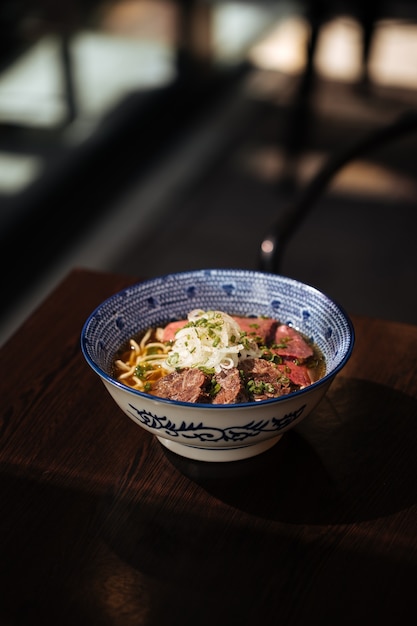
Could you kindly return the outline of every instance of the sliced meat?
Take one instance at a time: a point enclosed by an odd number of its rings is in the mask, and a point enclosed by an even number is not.
[[[261,342],[266,345],[273,341],[276,329],[278,325],[277,320],[271,318],[253,317],[242,317],[234,316],[235,321],[237,321],[242,331],[247,333],[248,337],[255,339],[260,338]]]
[[[306,341],[298,331],[291,327],[283,324],[278,326],[275,332],[275,336],[273,341],[274,345],[271,349],[271,351],[283,357],[296,358],[303,361],[312,356],[313,356],[313,349]]]
[[[246,381],[246,388],[251,399],[257,401],[288,394],[291,390],[289,384],[282,381],[282,374],[278,369],[276,365],[271,362],[264,359],[254,358],[247,358],[239,365]]]
[[[175,341],[175,333],[180,329],[184,327],[188,322],[188,320],[179,320],[181,321],[176,321],[168,323],[163,330],[161,340],[162,342]]]
[[[205,403],[210,402],[210,397],[207,389],[211,378],[199,369],[195,368],[185,368],[169,374],[162,378],[154,384],[152,391],[153,394],[160,397],[179,401],[197,403]]]
[[[214,379],[220,386],[220,391],[213,397],[213,404],[234,404],[248,401],[248,398],[243,381],[237,368],[232,368],[215,375]]]
[[[283,375],[288,377],[294,385],[301,387],[306,387],[312,383],[308,368],[304,365],[297,365],[294,361],[288,360],[284,360],[282,364],[278,365],[277,368],[281,371]]]
[[[247,317],[232,316],[235,321],[238,322],[240,329],[250,337],[255,339],[260,338],[261,342],[266,345],[270,343],[274,340],[276,331],[278,324],[277,320],[271,318],[253,317]],[[162,341],[174,341],[176,332],[187,324],[189,320],[180,320],[168,323],[163,330]]]

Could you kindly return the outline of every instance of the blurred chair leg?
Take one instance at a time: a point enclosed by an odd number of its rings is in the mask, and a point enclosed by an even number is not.
[[[60,50],[62,71],[67,109],[67,122],[70,123],[75,120],[78,112],[77,105],[76,91],[74,82],[73,71],[73,67],[71,55],[71,35],[65,33],[61,33],[60,38]]]
[[[369,69],[369,65],[376,24],[381,15],[381,3],[376,0],[370,0],[367,2],[363,2],[358,8],[358,17],[362,30],[362,77],[359,86],[361,90],[367,91],[370,85]]]
[[[177,54],[177,65],[179,77],[187,79],[195,77],[198,79],[204,74],[211,70],[212,60],[211,6],[198,0],[178,0],[177,4],[179,15],[179,28]]]
[[[306,18],[310,27],[310,31],[305,54],[305,67],[294,98],[289,111],[286,129],[283,142],[286,162],[286,168],[280,186],[292,191],[296,186],[296,170],[298,158],[305,145],[311,122],[311,96],[314,89],[315,75],[314,61],[321,27],[324,20],[325,6],[321,0],[317,0],[308,4]]]
[[[406,111],[390,123],[372,130],[356,141],[343,147],[328,158],[324,165],[310,180],[300,193],[281,210],[277,218],[270,226],[260,244],[259,259],[259,270],[279,274],[284,252],[290,240],[314,206],[315,202],[322,196],[329,184],[344,166],[355,159],[378,148],[386,143],[400,138],[408,133],[417,131],[417,110],[412,109]]]

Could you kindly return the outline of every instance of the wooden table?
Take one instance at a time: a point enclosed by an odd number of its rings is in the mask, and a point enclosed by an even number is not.
[[[417,327],[367,318],[353,318],[357,337],[353,355],[316,411],[268,452],[253,459],[226,464],[197,463],[171,454],[119,410],[83,358],[80,348],[80,328],[91,311],[106,297],[133,282],[134,278],[74,269],[1,349],[0,495],[0,625],[11,626],[224,625],[228,624],[349,626],[416,623],[417,555]]]

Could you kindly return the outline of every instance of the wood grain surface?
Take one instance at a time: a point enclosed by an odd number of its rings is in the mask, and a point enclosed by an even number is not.
[[[74,269],[1,349],[0,480],[0,626],[60,626],[209,626],[227,624],[348,626],[414,623],[416,617],[417,545],[417,327],[374,319],[353,317],[356,339],[353,355],[315,411],[268,452],[252,459],[225,464],[195,462],[173,455],[120,411],[98,378],[86,364],[79,345],[83,322],[101,301],[139,278]]]

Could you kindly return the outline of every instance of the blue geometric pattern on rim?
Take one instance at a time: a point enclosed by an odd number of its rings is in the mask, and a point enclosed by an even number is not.
[[[197,308],[222,310],[231,314],[250,316],[271,316],[300,330],[319,346],[327,363],[328,373],[334,373],[340,369],[349,357],[353,347],[354,333],[351,321],[340,305],[316,288],[288,277],[249,270],[229,269],[205,269],[166,275],[133,285],[113,295],[96,308],[85,323],[81,335],[82,350],[91,367],[110,381],[112,362],[115,354],[130,337],[147,328],[164,324],[177,319],[184,319],[190,310]]]
[[[139,409],[130,404],[130,408],[129,412],[135,420],[146,426],[158,431],[167,436],[176,437],[180,436],[192,440],[197,440],[201,442],[242,442],[249,438],[252,439],[266,432],[278,432],[301,418],[305,408],[305,404],[301,406],[296,410],[285,415],[280,419],[265,420],[251,421],[243,426],[232,426],[221,428],[209,426],[205,426],[201,421],[195,425],[193,422],[187,424],[183,421],[180,426],[176,426],[170,419],[164,416],[158,416],[146,410]]]

